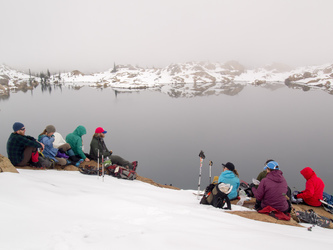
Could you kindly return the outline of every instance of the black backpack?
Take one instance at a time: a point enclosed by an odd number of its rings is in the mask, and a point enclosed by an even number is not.
[[[211,205],[218,208],[223,208],[225,204],[226,203],[227,203],[227,207],[224,209],[228,209],[231,210],[231,204],[229,199],[226,193],[222,192],[218,187],[218,184],[210,184],[210,185],[206,187],[205,192],[202,199],[201,198],[200,204],[206,204]]]

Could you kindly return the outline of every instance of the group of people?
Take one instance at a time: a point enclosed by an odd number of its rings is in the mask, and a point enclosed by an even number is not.
[[[26,135],[26,129],[23,123],[19,122],[15,122],[13,125],[13,130],[7,142],[7,150],[8,158],[14,166],[25,166],[42,167],[38,158],[39,152],[59,165],[61,166],[72,165],[79,166],[84,161],[88,162],[93,160],[102,162],[102,159],[110,158],[112,164],[116,164],[127,168],[136,171],[138,163],[137,161],[130,162],[117,155],[113,155],[111,150],[107,149],[104,139],[107,132],[101,127],[96,128],[90,144],[90,154],[84,153],[83,149],[82,136],[86,134],[86,129],[84,126],[80,125],[71,133],[66,136],[65,141],[58,132],[57,136],[62,138],[56,138],[56,128],[52,125],[48,125],[38,137],[38,140],[31,136]],[[63,142],[62,143],[55,145],[55,140]]]
[[[57,164],[64,166],[71,164],[78,166],[82,161],[99,160],[109,158],[113,164],[116,164],[127,168],[136,171],[138,163],[137,161],[130,162],[117,155],[113,155],[111,150],[108,149],[104,141],[105,136],[107,132],[101,127],[96,128],[90,144],[90,150],[89,155],[83,152],[82,136],[86,134],[86,128],[80,124],[72,133],[68,134],[61,144],[54,145],[56,129],[53,125],[48,125],[39,136],[37,140],[33,137],[25,135],[26,129],[24,125],[20,122],[13,123],[13,130],[7,142],[7,151],[8,157],[14,166],[25,166],[29,165],[37,167],[41,167],[37,156],[39,152],[43,152],[44,156],[49,158]],[[255,209],[260,210],[269,206],[281,212],[290,212],[291,207],[290,200],[300,202],[312,206],[321,206],[320,200],[323,200],[324,183],[309,166],[300,171],[306,180],[306,189],[300,192],[296,191],[292,195],[289,187],[277,162],[271,159],[265,162],[264,169],[258,176],[259,186],[252,183],[246,191],[248,195],[255,197],[257,201]],[[231,189],[227,195],[230,201],[237,198],[240,184],[239,175],[233,163],[228,162],[223,164],[223,170],[218,180],[218,184],[222,183],[229,184]]]
[[[321,178],[320,179],[310,167],[303,168],[300,172],[306,180],[305,188],[302,192],[296,191],[292,193],[277,162],[271,159],[265,162],[263,170],[257,177],[258,185],[251,183],[247,189],[245,190],[248,195],[256,198],[256,202],[255,209],[259,211],[266,207],[270,207],[284,213],[289,213],[291,210],[291,202],[296,203],[302,203],[308,205],[317,207],[322,205],[321,200],[323,200],[323,194],[325,185]],[[239,175],[233,163],[229,162],[223,165],[223,170],[218,180],[218,184],[223,183],[229,184],[232,188],[228,195],[229,200],[237,199],[240,184]]]

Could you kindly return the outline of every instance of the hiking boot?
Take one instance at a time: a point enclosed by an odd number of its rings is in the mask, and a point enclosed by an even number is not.
[[[40,162],[32,162],[31,161],[30,166],[37,168],[43,168],[43,167]]]
[[[75,166],[77,167],[81,166],[79,165],[85,160],[81,159],[79,161],[75,163]]]

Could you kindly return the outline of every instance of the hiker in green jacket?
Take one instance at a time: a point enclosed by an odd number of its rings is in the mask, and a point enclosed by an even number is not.
[[[90,160],[85,154],[82,149],[83,145],[82,140],[82,136],[86,134],[86,129],[84,126],[80,125],[74,130],[74,132],[67,135],[66,137],[66,141],[71,147],[75,154],[75,155],[79,157],[85,161],[90,161]]]

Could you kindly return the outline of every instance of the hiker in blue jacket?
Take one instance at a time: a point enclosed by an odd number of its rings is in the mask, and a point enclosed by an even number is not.
[[[238,191],[237,191],[240,184],[239,175],[233,163],[229,162],[225,163],[227,164],[222,164],[223,166],[223,171],[219,177],[218,182],[219,183],[224,183],[229,184],[233,186],[231,191],[228,195],[228,198],[231,200],[236,199],[238,195]]]

